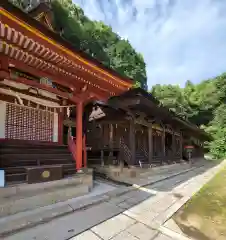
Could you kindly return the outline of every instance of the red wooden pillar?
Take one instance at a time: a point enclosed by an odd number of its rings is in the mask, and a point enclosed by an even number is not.
[[[82,161],[83,143],[83,124],[82,120],[83,112],[83,102],[81,101],[82,102],[78,102],[76,108],[76,169],[79,170],[82,168]]]

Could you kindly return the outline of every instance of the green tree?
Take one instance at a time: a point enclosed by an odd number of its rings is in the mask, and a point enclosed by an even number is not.
[[[63,37],[79,48],[80,50],[84,51],[101,62],[105,65],[113,69],[122,75],[134,79],[134,83],[139,82],[141,87],[146,88],[147,86],[146,67],[142,55],[136,52],[128,41],[120,38],[117,34],[113,32],[111,28],[100,21],[91,21],[85,16],[83,10],[69,0],[55,0],[52,4],[53,7],[55,28],[59,31],[63,28]]]
[[[206,127],[206,131],[210,133],[213,137],[213,141],[209,144],[210,152],[213,153],[211,154],[217,158],[225,158],[226,156],[226,104],[221,104],[214,112],[214,116],[213,120],[209,123],[207,129]]]

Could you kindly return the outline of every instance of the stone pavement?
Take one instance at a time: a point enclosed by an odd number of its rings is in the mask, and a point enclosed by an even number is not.
[[[24,240],[28,239],[43,240],[64,240],[68,239],[75,240],[91,240],[110,239],[114,240],[127,239],[142,239],[146,240],[154,239],[158,240],[183,239],[176,234],[172,234],[172,231],[165,229],[163,225],[192,195],[196,191],[217,172],[220,166],[212,168],[204,166],[197,168],[183,174],[149,185],[138,188],[132,191],[129,191],[117,197],[109,199],[101,203],[82,210],[77,211],[72,214],[56,219],[52,221],[18,233],[5,238],[7,240]]]
[[[192,171],[198,167],[203,166],[203,162],[200,158],[191,168],[188,164],[176,164],[168,166],[163,166],[158,168],[154,168],[149,171],[146,170],[143,176],[136,178],[136,184],[134,184],[130,187],[120,186],[113,184],[113,187],[109,182],[106,184],[102,183],[99,187],[95,186],[92,192],[81,197],[73,198],[63,202],[60,202],[33,210],[27,211],[12,215],[0,218],[0,237],[4,236],[45,223],[52,221],[54,219],[64,216],[68,214],[72,214],[80,210],[90,208],[91,206],[99,204],[110,200],[110,199],[127,193],[133,191],[138,188],[142,191],[142,187],[167,179],[183,174],[189,171]],[[156,191],[152,190],[152,192],[154,195]],[[122,205],[126,203],[122,203]]]
[[[208,181],[213,177],[222,165],[221,165],[199,175],[202,169],[196,170],[196,176],[182,183],[181,182],[183,178],[178,177],[167,182],[161,182],[147,187],[147,191],[151,189],[156,189],[169,188],[172,183],[176,184],[181,183],[172,190],[174,191],[166,192],[159,192],[154,196],[131,208],[129,204],[133,201],[129,198],[124,201],[122,205],[118,199],[114,202],[117,206],[129,207],[124,212],[96,226],[81,234],[71,238],[71,240],[100,239],[122,240],[124,239],[149,240],[153,239],[158,240],[168,240],[172,239],[185,240],[189,238],[163,226],[166,221],[196,192]],[[191,173],[187,173],[186,175],[191,175]]]

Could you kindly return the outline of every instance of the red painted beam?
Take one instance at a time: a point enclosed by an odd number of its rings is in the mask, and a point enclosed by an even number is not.
[[[33,75],[42,77],[46,77],[50,79],[54,82],[61,84],[63,86],[70,88],[75,88],[75,91],[78,92],[83,88],[85,84],[84,83],[72,78],[63,76],[57,76],[51,75],[45,72],[43,72],[25,64],[16,60],[10,58],[9,63],[10,63],[16,66],[15,67],[25,72],[27,72]],[[94,87],[90,86],[88,86],[88,90],[94,92],[96,96],[99,96],[100,100],[102,99],[106,99],[110,97],[108,91],[103,91]]]
[[[26,78],[19,77],[15,79],[12,79],[9,73],[8,73],[4,71],[0,71],[0,78],[2,77],[9,80],[25,84],[39,89],[45,90],[52,93],[65,98],[70,100],[75,103],[80,99],[74,97],[70,97],[69,94],[66,93],[58,90],[47,85],[41,84],[37,82],[30,80],[24,79]]]
[[[79,55],[78,53],[74,53],[76,55],[72,56],[74,54],[73,53],[69,53],[67,48],[64,47],[47,36],[37,30],[34,33],[34,29],[29,28],[29,26],[26,27],[23,23],[23,22],[18,19],[15,20],[13,16],[7,16],[2,14],[1,18],[3,23],[4,23],[15,29],[23,34],[26,30],[26,36],[37,41],[38,43],[43,45],[48,48],[61,55],[64,56],[72,61],[77,63],[85,67],[85,68],[94,72],[102,78],[102,77],[108,80],[116,83],[120,86],[119,88],[119,92],[127,91],[127,87],[132,87],[132,82],[131,80],[131,84],[123,84],[124,81],[105,70],[101,70],[100,67],[96,66],[96,64],[91,61],[87,60]],[[117,87],[112,86],[111,84],[106,81],[99,79],[95,78],[95,82],[100,81],[104,83],[113,87],[116,91]],[[89,79],[92,77],[88,72],[87,75]]]
[[[80,88],[84,87],[84,83],[82,83],[73,79],[63,76],[57,76],[41,71],[22,62],[14,59],[9,59],[9,63],[13,65],[18,69],[36,76],[37,77],[47,77],[47,78],[52,80],[52,81],[62,85],[63,86],[70,88],[72,87],[75,88],[75,87]],[[73,80],[73,84],[72,82]]]

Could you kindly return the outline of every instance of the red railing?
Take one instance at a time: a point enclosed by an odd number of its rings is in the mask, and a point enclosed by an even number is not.
[[[68,147],[72,155],[75,162],[76,162],[76,138],[72,136],[71,135],[69,130],[68,135]],[[84,134],[83,139],[83,145],[82,143],[83,149],[83,167],[86,167],[87,165],[87,153],[86,149],[87,151],[86,144],[86,137]]]
[[[76,145],[75,138],[69,134],[68,135],[68,147],[73,157],[74,161],[76,161]]]

